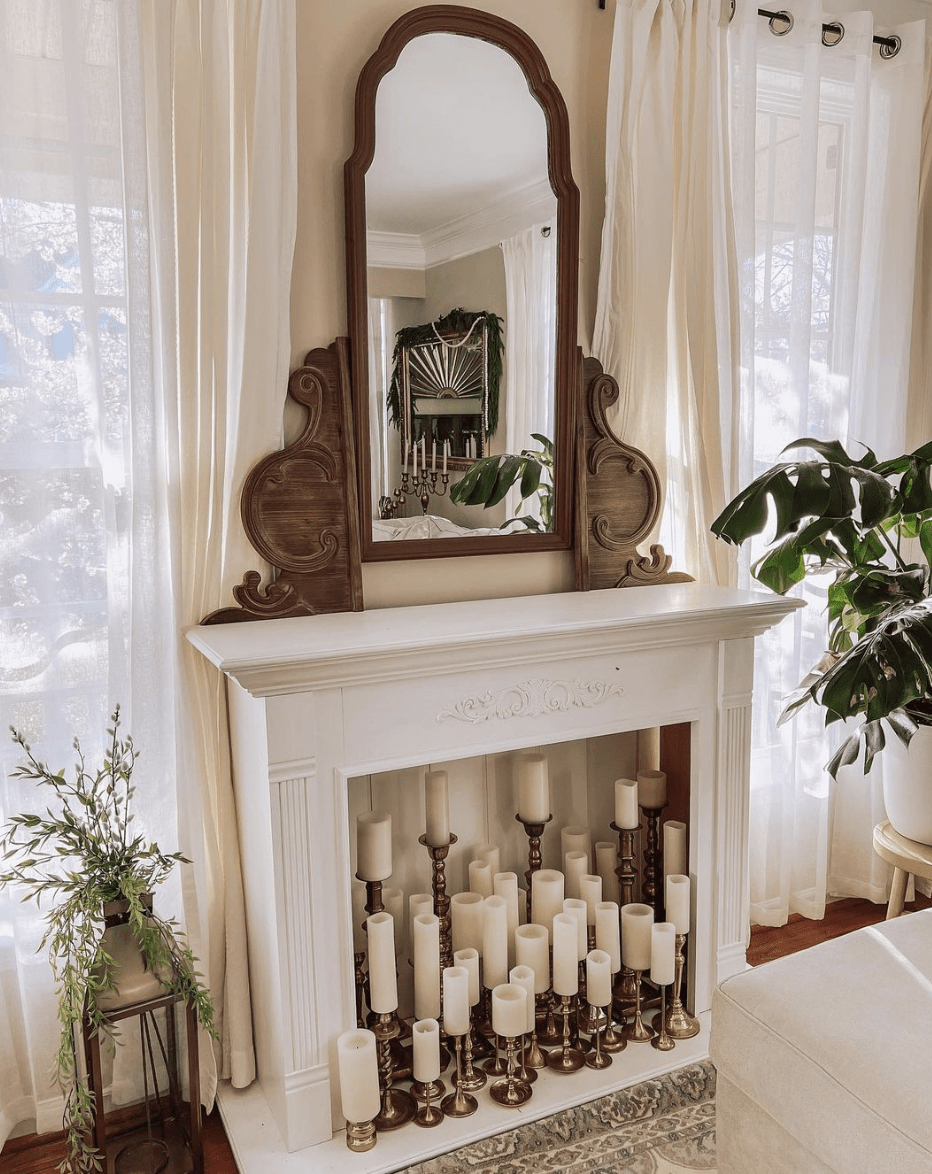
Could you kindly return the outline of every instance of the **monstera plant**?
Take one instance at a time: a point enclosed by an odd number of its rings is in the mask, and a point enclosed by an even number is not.
[[[856,762],[863,745],[865,773],[886,743],[885,725],[907,747],[919,728],[932,725],[932,601],[930,597],[930,563],[932,559],[932,442],[891,460],[879,460],[870,449],[853,457],[838,442],[805,438],[792,442],[783,453],[807,448],[816,456],[777,463],[740,492],[712,524],[712,533],[736,545],[767,532],[767,549],[751,570],[756,579],[782,595],[808,574],[831,572],[827,606],[828,628],[827,652],[787,701],[780,720],[787,720],[802,706],[813,703],[824,707],[826,725],[848,719],[860,720],[826,765],[833,778],[841,766]]]
[[[501,529],[506,529],[510,526],[521,526],[530,531],[545,532],[553,530],[553,442],[542,434],[532,433],[532,438],[540,444],[540,449],[525,449],[519,454],[501,454],[478,459],[460,480],[450,486],[450,497],[453,502],[464,505],[478,505],[489,508],[501,502],[512,487],[517,485],[520,499],[514,516],[502,524]],[[522,511],[525,501],[536,499],[538,517]]]

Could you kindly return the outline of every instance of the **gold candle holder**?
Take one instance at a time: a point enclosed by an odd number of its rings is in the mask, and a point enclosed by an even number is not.
[[[621,828],[614,821],[609,825],[619,836],[618,864],[614,870],[619,882],[620,906],[634,902],[634,888],[637,876],[634,864],[636,853],[635,843],[640,828]],[[613,990],[613,998],[623,1016],[623,1009],[634,1003],[636,995],[634,972],[631,968],[623,965],[617,976]]]
[[[553,818],[551,813],[545,820],[538,822],[530,822],[523,820],[520,814],[516,814],[515,819],[522,824],[528,837],[529,842],[528,859],[529,868],[524,873],[526,884],[526,907],[527,921],[531,922],[531,876],[541,868],[542,856],[540,846],[544,828]]]
[[[538,1040],[549,1045],[558,1045],[562,1043],[562,1027],[557,1025],[556,1018],[557,1012],[555,998],[551,988],[541,996],[545,1014],[540,1015],[540,1005],[536,1006],[535,1017],[543,1022],[543,1028],[537,1031]]]
[[[354,978],[357,1028],[365,1028],[363,1012],[367,977],[363,968],[366,958],[365,952],[355,952],[354,957]]]
[[[439,1125],[444,1120],[444,1114],[436,1105],[432,1104],[433,1091],[438,1085],[442,1092],[444,1088],[441,1080],[421,1084],[425,1091],[425,1104],[417,1112],[414,1117],[415,1124],[422,1127],[433,1127]]]
[[[549,992],[535,994],[535,1025],[529,1036],[527,1045],[524,1050],[524,1066],[533,1070],[545,1067],[547,1060],[547,1053],[540,1047],[537,1029],[537,1022],[547,1019],[549,1005]]]
[[[354,1152],[365,1152],[370,1150],[375,1146],[377,1138],[375,1125],[374,1121],[352,1123],[346,1122],[346,1142],[347,1148]]]
[[[419,1104],[427,1103],[440,1097],[446,1092],[446,1087],[442,1079],[438,1078],[432,1082],[412,1081],[411,1094]]]
[[[616,1030],[612,1018],[613,1004],[606,1008],[607,1025],[601,1033],[601,1048],[608,1053],[616,1053],[625,1049],[626,1041],[622,1033]],[[620,1022],[622,1029],[624,1026],[624,1017],[622,1014]]]
[[[685,964],[684,948],[686,940],[686,934],[675,934],[675,968],[673,990],[673,995],[664,1019],[664,1024],[667,1034],[674,1039],[685,1039],[694,1037],[700,1030],[700,1023],[698,1019],[689,1014],[681,998],[681,993]],[[653,1027],[657,1027],[660,1013],[653,1019]]]
[[[461,1085],[466,1092],[474,1092],[484,1087],[487,1082],[486,1073],[474,1067],[473,1062],[473,1053],[474,1047],[472,1022],[468,1031],[463,1038],[463,1067]]]
[[[495,1045],[493,1056],[482,1065],[484,1072],[490,1076],[500,1077],[505,1075],[507,1068],[506,1060],[501,1056],[501,1040],[499,1036],[494,1035]]]
[[[662,865],[662,857],[659,846],[659,832],[660,814],[668,806],[665,802],[657,807],[640,806],[646,818],[647,834],[644,855],[644,867],[641,891],[642,901],[653,909],[657,921],[663,920]]]
[[[547,1058],[547,1067],[556,1072],[566,1073],[578,1071],[585,1063],[584,1053],[577,1047],[572,1046],[570,1026],[573,996],[561,995],[560,1013],[563,1018],[562,1046],[550,1052]]]
[[[675,1045],[674,1041],[668,1032],[666,1025],[666,986],[660,986],[661,1008],[659,1013],[654,1020],[655,1028],[659,1021],[659,1031],[650,1042],[654,1048],[663,1051],[671,1050]]]
[[[474,1114],[478,1108],[478,1101],[464,1089],[462,1082],[462,1056],[463,1036],[455,1036],[455,1056],[456,1060],[455,1083],[455,1092],[447,1095],[442,1101],[440,1107],[444,1115],[455,1118],[464,1117]]]
[[[378,1131],[389,1131],[404,1125],[413,1118],[417,1109],[417,1102],[409,1093],[392,1085],[394,1069],[391,1044],[398,1034],[398,1026],[394,1013],[380,1013],[372,1029],[376,1037],[378,1053],[378,1065],[381,1094],[381,1109],[375,1120],[375,1126]]]
[[[516,1056],[517,1052],[517,1037],[506,1037],[504,1041],[506,1056],[506,1067],[504,1077],[492,1083],[488,1094],[499,1104],[506,1107],[519,1107],[524,1104],[531,1098],[533,1090],[528,1082],[520,1079],[517,1074]]]
[[[653,1038],[655,1033],[653,1028],[644,1024],[641,1017],[641,983],[642,971],[635,970],[636,991],[635,1004],[631,1010],[632,1020],[626,1024],[622,1032],[624,1039],[635,1042],[644,1042]]]
[[[444,969],[453,965],[453,956],[450,911],[450,898],[446,892],[445,863],[451,846],[457,842],[457,836],[451,833],[449,843],[441,846],[427,845],[426,834],[420,836],[418,842],[428,848],[432,865],[432,889],[434,913],[438,917],[440,925],[440,956],[441,974]]]
[[[595,1046],[585,1057],[585,1064],[589,1067],[595,1069],[605,1068],[613,1064],[612,1055],[602,1049],[603,1033],[597,1030],[593,1034]],[[600,1018],[603,1013],[600,1009],[590,1003],[591,1018]],[[609,1020],[608,1014],[609,1006],[604,1013],[607,1024]]]

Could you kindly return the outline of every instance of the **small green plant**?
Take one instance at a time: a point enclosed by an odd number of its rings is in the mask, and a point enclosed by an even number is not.
[[[25,888],[24,900],[34,899],[41,909],[46,899],[55,901],[46,912],[46,930],[39,949],[47,947],[57,987],[60,1042],[54,1065],[55,1079],[65,1097],[66,1158],[59,1168],[63,1174],[89,1174],[102,1168],[102,1156],[89,1142],[94,1120],[94,1100],[87,1079],[76,1062],[76,1035],[86,1011],[94,1030],[102,1033],[113,1049],[114,1028],[96,997],[116,988],[117,969],[103,942],[105,902],[126,901],[128,921],[148,967],[167,987],[193,1004],[199,1023],[214,1036],[212,1000],[196,968],[197,963],[173,919],[163,920],[150,911],[146,896],[167,877],[177,863],[190,863],[180,852],[164,853],[157,844],[131,832],[134,787],[131,778],[137,755],[131,737],[119,737],[120,706],[112,713],[104,762],[95,770],[89,770],[77,739],[73,782],[67,779],[64,769],[54,772],[35,758],[23,735],[11,727],[13,739],[22,749],[27,760],[13,771],[13,777],[31,779],[55,795],[44,815],[24,813],[11,816],[0,837],[0,857],[8,868],[0,874],[0,884]]]
[[[501,530],[513,525],[521,525],[533,532],[548,532],[553,530],[553,442],[541,434],[533,433],[532,437],[542,446],[540,450],[525,449],[519,454],[502,454],[478,459],[461,480],[450,486],[450,497],[453,502],[465,505],[479,505],[489,508],[499,503],[517,482],[521,499],[514,516],[501,525]],[[524,502],[536,495],[541,520],[529,514],[520,514]]]

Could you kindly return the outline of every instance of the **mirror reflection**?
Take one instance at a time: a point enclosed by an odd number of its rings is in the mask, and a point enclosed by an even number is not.
[[[411,40],[379,85],[376,101],[375,155],[366,176],[371,484],[374,540],[541,533],[552,529],[553,440],[555,425],[557,202],[549,181],[546,121],[520,67],[507,51],[477,38],[434,32]]]

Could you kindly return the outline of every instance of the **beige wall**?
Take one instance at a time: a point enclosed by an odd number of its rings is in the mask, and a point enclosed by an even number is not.
[[[353,95],[358,73],[392,21],[416,5],[405,0],[297,0],[298,66],[299,212],[292,296],[292,352],[295,366],[313,346],[325,346],[347,331],[343,233],[343,164],[353,148]],[[569,115],[573,172],[581,197],[579,342],[587,351],[593,325],[604,190],[604,126],[614,0],[602,12],[594,0],[494,0],[486,9],[522,27],[537,42],[566,101]],[[368,564],[363,568],[366,607],[566,590],[571,587],[573,572],[571,555],[515,555],[465,559],[442,559],[403,564]]]

